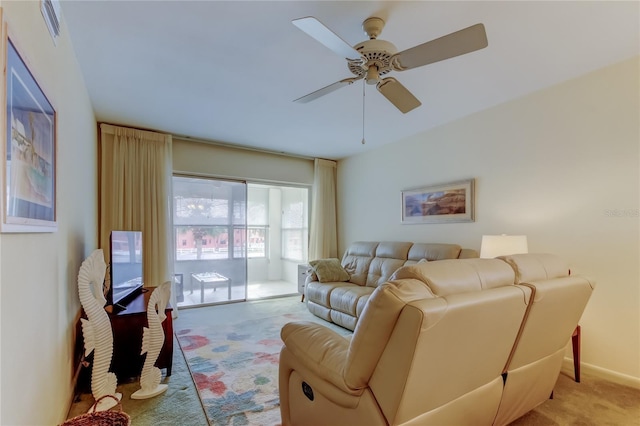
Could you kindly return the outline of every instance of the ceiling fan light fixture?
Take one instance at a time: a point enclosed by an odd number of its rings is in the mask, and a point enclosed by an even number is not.
[[[380,74],[379,76],[378,68],[373,65],[368,68],[366,75],[366,83],[370,85],[372,85],[377,84],[380,79]]]

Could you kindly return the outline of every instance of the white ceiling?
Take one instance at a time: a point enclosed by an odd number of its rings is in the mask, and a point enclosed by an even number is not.
[[[98,121],[163,131],[169,133],[299,155],[338,159],[401,139],[473,113],[640,54],[640,2],[615,2],[417,1],[70,1],[62,0],[63,14]],[[404,115],[371,86],[365,87],[365,145],[361,145],[363,110],[361,81],[306,104],[293,103],[294,99],[349,76],[346,61],[295,27],[290,20],[306,16],[316,17],[351,45],[367,39],[360,25],[366,17],[379,16],[387,22],[380,38],[393,42],[400,51],[477,23],[485,23],[489,45],[485,49],[416,69],[391,73],[422,102],[422,106]]]

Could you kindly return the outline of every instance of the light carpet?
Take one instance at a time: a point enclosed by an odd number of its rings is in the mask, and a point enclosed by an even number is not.
[[[226,325],[205,325],[175,331],[190,370],[207,416],[212,425],[278,425],[281,421],[279,408],[278,377],[279,354],[283,344],[280,338],[280,331],[285,324],[292,321],[309,320],[318,322],[318,319],[307,312],[302,311],[255,319],[246,320]],[[344,335],[351,333],[347,330],[336,327],[334,329]]]

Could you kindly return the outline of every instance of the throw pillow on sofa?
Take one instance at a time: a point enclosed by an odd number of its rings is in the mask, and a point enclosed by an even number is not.
[[[309,262],[310,266],[312,267],[320,282],[333,282],[348,281],[350,277],[349,273],[344,269],[337,258],[331,258],[327,259],[320,259]]]

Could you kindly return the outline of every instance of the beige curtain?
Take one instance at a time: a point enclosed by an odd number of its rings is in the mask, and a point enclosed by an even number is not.
[[[309,251],[309,260],[313,260],[332,257],[337,257],[337,223],[336,200],[336,181],[337,163],[334,161],[319,159],[315,159],[314,170],[314,181],[312,193],[312,206]]]
[[[156,287],[165,281],[172,280],[173,270],[170,227],[171,213],[172,139],[170,135],[121,127],[101,123],[99,194],[99,212],[100,246],[109,259],[109,238],[111,230],[140,230],[143,234],[143,270],[145,287]]]

